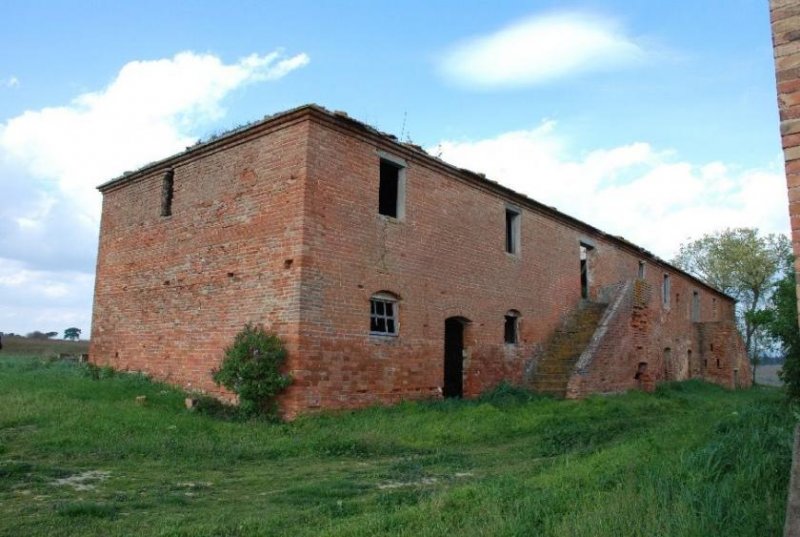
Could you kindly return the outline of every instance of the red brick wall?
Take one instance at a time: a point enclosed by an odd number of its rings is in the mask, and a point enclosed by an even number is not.
[[[770,0],[771,17],[780,119],[780,128],[785,159],[785,165],[794,253],[796,257],[796,272],[800,273],[800,0]],[[800,285],[797,296],[800,297]]]
[[[752,383],[752,372],[750,364],[746,357],[744,345],[737,328],[733,321],[722,321],[720,322],[702,323],[698,326],[700,353],[700,359],[698,363],[703,377],[710,381],[730,388],[739,387],[750,387]]]
[[[237,145],[174,165],[174,196],[172,216],[160,217],[163,168],[104,193],[90,357],[94,363],[147,372],[154,376],[192,389],[215,390],[209,374],[222,357],[223,350],[247,321],[261,323],[278,332],[286,340],[293,358],[297,358],[297,324],[299,316],[299,273],[302,262],[302,202],[305,167],[307,123],[300,123]]]
[[[505,379],[518,384],[529,377],[549,337],[580,302],[579,243],[593,244],[589,262],[592,295],[637,275],[641,253],[568,218],[559,219],[489,185],[332,115],[303,109],[290,113],[252,128],[163,163],[175,168],[173,216],[160,217],[162,168],[145,169],[125,183],[105,187],[93,324],[91,361],[144,372],[193,389],[215,390],[209,375],[237,331],[250,320],[277,331],[287,343],[290,369],[295,381],[280,401],[288,417],[309,409],[355,407],[412,398],[439,397],[443,379],[444,320],[455,316],[469,320],[465,331],[464,394],[473,397]],[[652,299],[631,323],[632,351],[601,380],[585,384],[588,392],[628,387],[639,361],[647,361],[658,376],[664,347],[683,354],[697,344],[689,309],[693,289],[701,294],[701,321],[732,319],[732,302],[649,257],[645,277]],[[398,220],[378,215],[379,149],[407,161],[405,216]],[[389,291],[399,296],[399,337],[369,336],[369,299],[378,291]],[[506,202],[522,209],[520,254],[506,254],[504,246]],[[521,312],[519,344],[503,343],[504,315],[511,309]],[[669,308],[662,307],[660,293],[663,272],[673,275]]]
[[[751,386],[752,378],[742,339],[733,320],[713,321],[713,306],[706,317],[700,317],[702,322],[688,322],[691,313],[680,307],[665,313],[660,292],[656,293],[646,281],[637,279],[619,291],[618,301],[614,298],[608,310],[602,337],[578,365],[576,373],[571,379],[568,391],[568,397],[580,397],[597,392],[605,393],[643,387],[643,379],[639,365],[645,363],[644,371],[652,382],[675,381],[699,378],[730,388],[742,388]]]
[[[474,396],[505,379],[519,384],[534,366],[544,344],[564,318],[580,301],[579,245],[582,240],[595,244],[590,257],[592,291],[637,276],[640,257],[597,234],[579,229],[532,210],[523,209],[520,254],[512,257],[504,251],[506,200],[485,188],[477,187],[412,152],[365,137],[356,137],[327,122],[311,124],[307,216],[309,257],[303,271],[301,354],[306,367],[295,375],[303,389],[293,392],[292,408],[353,407],[408,398],[437,396],[443,381],[443,347],[445,319],[452,316],[467,318],[464,395]],[[648,313],[648,331],[634,336],[644,348],[630,352],[623,367],[608,373],[606,381],[586,386],[593,391],[630,386],[639,361],[650,361],[656,371],[663,371],[662,352],[666,346],[683,353],[697,345],[690,314],[691,294],[697,290],[701,300],[700,320],[731,318],[733,303],[673,270],[648,260],[645,279],[654,290]],[[385,218],[377,212],[379,150],[407,161],[405,215],[401,220]],[[369,336],[369,296],[381,290],[399,295],[400,333],[398,337]],[[503,317],[510,308],[521,312],[519,346],[503,343]],[[660,289],[663,272],[672,274],[670,308],[661,307]]]

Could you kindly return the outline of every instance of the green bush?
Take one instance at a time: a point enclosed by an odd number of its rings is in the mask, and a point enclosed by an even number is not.
[[[225,356],[219,369],[214,370],[212,376],[215,383],[232,391],[238,396],[240,412],[247,417],[263,416],[273,420],[279,415],[275,398],[292,382],[290,376],[282,373],[281,369],[286,357],[286,352],[281,341],[276,335],[267,333],[263,327],[249,323],[236,336],[232,345],[225,350]]]

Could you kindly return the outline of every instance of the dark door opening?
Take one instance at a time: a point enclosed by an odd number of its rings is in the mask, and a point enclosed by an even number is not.
[[[464,328],[463,320],[459,318],[448,318],[445,322],[444,367],[444,375],[443,396],[447,398],[460,398],[463,394],[463,354],[464,346],[463,342]]]
[[[580,244],[580,269],[581,299],[589,299],[589,270],[588,261],[590,248],[583,244]]]

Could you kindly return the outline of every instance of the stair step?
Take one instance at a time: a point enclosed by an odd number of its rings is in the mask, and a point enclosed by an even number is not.
[[[605,304],[589,303],[583,303],[562,326],[553,333],[539,362],[536,373],[531,384],[536,391],[559,396],[565,396],[567,387],[575,364],[585,349],[594,334],[606,308]]]

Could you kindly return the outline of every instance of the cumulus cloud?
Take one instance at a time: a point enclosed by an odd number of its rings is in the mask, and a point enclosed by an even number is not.
[[[577,73],[614,69],[640,62],[646,56],[643,48],[627,35],[615,21],[604,17],[582,13],[556,13],[525,18],[488,35],[476,37],[455,45],[443,55],[439,68],[445,77],[467,87],[490,89],[537,85]]]
[[[122,68],[114,80],[103,90],[78,95],[69,105],[26,112],[0,125],[0,150],[27,170],[32,176],[55,181],[62,193],[82,200],[83,211],[96,220],[100,212],[94,186],[122,172],[179,151],[196,140],[192,134],[199,125],[220,119],[225,114],[220,102],[226,95],[245,84],[266,80],[275,80],[308,63],[308,56],[301,54],[286,59],[279,51],[261,56],[254,54],[232,64],[226,64],[214,55],[183,52],[169,59],[130,62]]]
[[[612,234],[620,235],[669,260],[682,242],[722,228],[741,226],[756,227],[765,232],[788,233],[789,227],[785,182],[779,154],[774,165],[768,165],[761,169],[742,169],[719,162],[695,163],[682,160],[671,151],[659,150],[643,141],[577,155],[558,134],[555,122],[546,122],[535,128],[505,133],[486,139],[474,141],[444,141],[429,151],[458,166],[484,173],[493,180]]]
[[[37,282],[52,292],[33,293],[27,308],[37,308],[35,300],[53,300],[59,287],[45,284],[63,274],[69,297],[78,280],[69,275],[75,273],[91,278],[94,269],[101,198],[95,186],[124,172],[178,152],[196,141],[195,132],[224,116],[223,100],[230,93],[248,84],[277,80],[309,63],[306,53],[287,57],[281,50],[262,55],[253,54],[233,63],[225,63],[215,55],[183,52],[166,59],[130,62],[123,67],[105,88],[79,95],[66,105],[27,111],[0,124],[0,187],[4,194],[0,210],[0,262],[26,272],[25,285],[34,289]],[[17,321],[30,317],[21,306],[14,310]],[[0,287],[11,285],[0,264]],[[89,318],[85,304],[81,310],[84,320]],[[91,304],[90,286],[83,288]],[[4,306],[10,296],[3,292]],[[37,305],[45,311],[44,302]],[[88,322],[80,326],[88,330]]]

